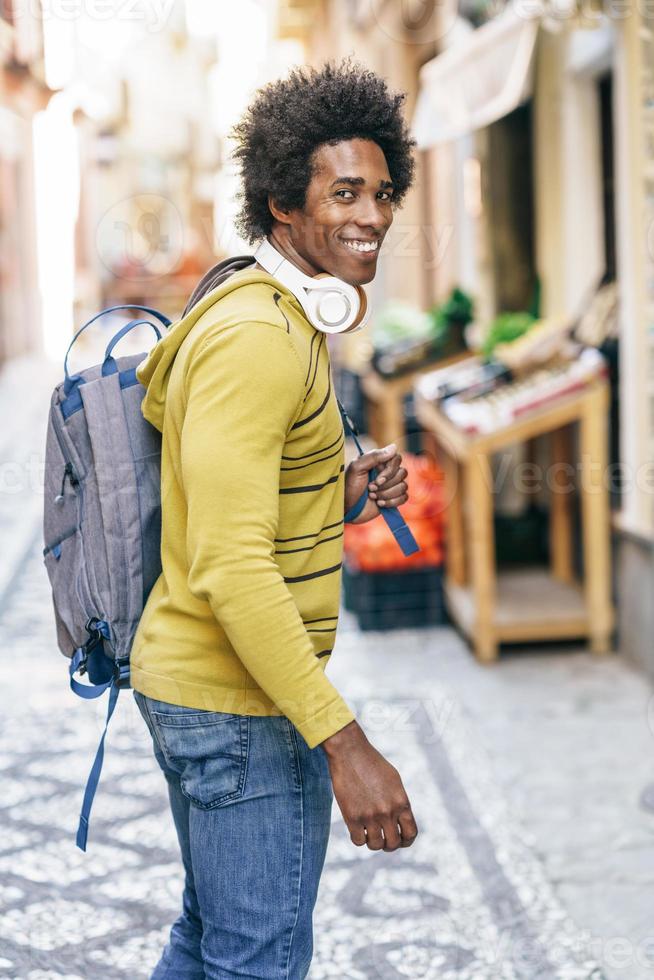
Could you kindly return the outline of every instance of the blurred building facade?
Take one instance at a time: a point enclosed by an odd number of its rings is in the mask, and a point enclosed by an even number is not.
[[[380,257],[380,273],[372,287],[373,299],[402,298],[423,307],[443,298],[458,284],[475,296],[479,321],[488,322],[498,311],[532,309],[544,316],[582,317],[601,285],[617,282],[619,309],[615,334],[610,482],[613,507],[614,571],[621,649],[654,671],[654,611],[649,599],[654,581],[654,18],[645,5],[628,5],[617,12],[594,1],[553,6],[539,3],[372,3],[367,0],[285,0],[279,30],[301,38],[310,64],[349,53],[382,73],[393,87],[407,91],[407,113],[419,146],[417,187],[394,223],[394,234]]]
[[[33,120],[36,113],[46,108],[52,93],[45,82],[43,58],[43,37],[40,19],[28,15],[29,0],[4,0],[0,5],[0,362],[38,348],[40,344],[40,310],[36,256],[36,232],[33,160]]]
[[[79,19],[69,44],[73,68],[63,84],[76,135],[79,164],[79,190],[75,223],[74,260],[74,320],[78,324],[99,307],[122,303],[153,303],[174,315],[180,312],[197,279],[212,261],[214,250],[213,215],[215,175],[220,162],[218,142],[207,119],[208,83],[217,54],[213,39],[189,35],[183,2],[168,5],[166,21],[156,30],[144,20],[120,25],[114,61],[98,70],[95,62],[103,50],[103,24]]]
[[[247,250],[234,228],[238,174],[230,156],[229,131],[256,87],[283,73],[290,63],[301,59],[300,45],[276,38],[276,1],[244,0],[226,10],[210,0],[171,0],[164,4],[125,5],[121,0],[103,0],[102,4],[41,5],[30,0],[5,0],[0,3],[0,271],[0,360],[36,349],[55,359],[61,357],[76,328],[101,307],[128,302],[157,305],[173,317],[180,313],[199,278],[218,258]]]
[[[208,80],[215,57],[215,40],[188,35],[185,4],[179,0],[169,4],[157,23],[155,7],[126,16],[124,5],[72,5],[65,10],[23,0],[5,0],[0,5],[0,361],[34,351],[60,357],[76,326],[103,305],[124,302],[157,302],[174,314],[180,310],[197,279],[214,259],[214,184],[219,162],[219,143],[207,122]]]
[[[95,240],[89,252],[96,257],[94,281],[102,283],[101,305],[124,302],[151,302],[175,315],[180,312],[199,277],[213,261],[214,247],[213,214],[215,174],[220,163],[218,140],[203,115],[209,99],[207,81],[216,58],[214,44],[188,35],[180,7],[177,15],[166,30],[140,38],[122,67],[116,113],[96,124],[86,141],[90,158],[84,180],[93,184],[94,206],[89,209],[89,231]]]

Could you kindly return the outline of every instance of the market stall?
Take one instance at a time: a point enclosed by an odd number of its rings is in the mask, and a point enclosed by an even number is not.
[[[602,357],[592,347],[564,365],[536,370],[520,380],[490,372],[478,358],[462,368],[428,374],[417,384],[416,412],[425,429],[425,445],[443,464],[446,472],[447,536],[445,595],[450,616],[470,639],[479,661],[495,660],[499,643],[587,638],[594,653],[609,651],[614,618],[610,589],[610,531],[608,497],[604,480],[606,469],[606,419],[610,397]],[[550,493],[550,567],[536,565],[497,572],[494,533],[494,483],[491,468],[492,455],[539,436],[549,436],[552,460],[542,478]],[[582,514],[583,581],[574,575],[571,503],[573,487],[568,476],[577,472]],[[571,454],[570,426],[579,425],[578,459]]]

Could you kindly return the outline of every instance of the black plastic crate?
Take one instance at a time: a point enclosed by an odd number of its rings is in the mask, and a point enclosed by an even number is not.
[[[382,630],[417,627],[443,624],[447,622],[443,593],[442,567],[430,566],[412,569],[402,572],[366,572],[353,570],[344,563],[342,578],[344,607],[356,615],[361,630]]]
[[[549,516],[547,510],[535,504],[528,507],[522,515],[514,515],[494,514],[495,551],[497,564],[504,565],[545,564],[549,563]]]

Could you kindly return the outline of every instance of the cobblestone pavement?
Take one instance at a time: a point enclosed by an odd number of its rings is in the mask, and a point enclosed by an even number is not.
[[[654,858],[654,818],[638,806],[638,793],[651,778],[651,734],[646,723],[650,689],[617,656],[600,662],[578,652],[509,655],[493,669],[478,667],[459,638],[449,629],[361,634],[344,612],[330,674],[358,713],[372,740],[400,769],[422,831],[411,850],[377,854],[351,846],[337,809],[315,917],[316,948],[310,978],[450,980],[642,979],[653,974],[646,947]],[[149,976],[180,903],[181,871],[162,777],[153,760],[148,733],[129,693],[121,695],[108,738],[105,769],[93,812],[87,854],[75,848],[74,835],[84,782],[104,720],[105,704],[82,703],[67,690],[65,662],[56,648],[48,584],[40,554],[40,499],[28,480],[20,493],[9,492],[4,479],[0,501],[3,550],[0,601],[0,825],[0,976],[23,980],[133,980]],[[26,451],[39,457],[46,401],[36,390],[22,426],[0,433],[2,475],[14,486],[26,468]],[[0,377],[0,410],[11,408],[25,383]],[[38,378],[46,395],[51,385],[45,370]]]

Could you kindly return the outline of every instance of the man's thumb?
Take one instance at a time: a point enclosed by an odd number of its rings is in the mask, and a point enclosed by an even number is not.
[[[368,456],[369,468],[371,469],[386,462],[397,452],[397,448],[396,444],[390,444],[382,448],[371,451]]]

